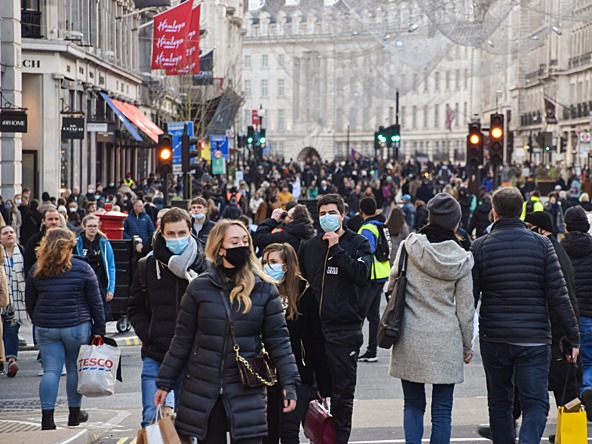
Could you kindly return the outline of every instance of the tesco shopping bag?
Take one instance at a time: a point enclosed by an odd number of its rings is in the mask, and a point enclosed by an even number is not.
[[[77,364],[78,372],[78,383],[77,390],[81,395],[89,397],[97,397],[108,396],[114,393],[118,366],[120,358],[120,350],[116,347],[104,343],[102,338],[94,338],[90,345],[84,345],[80,347]]]

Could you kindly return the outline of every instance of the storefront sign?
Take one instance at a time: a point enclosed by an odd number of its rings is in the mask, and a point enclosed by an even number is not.
[[[26,111],[14,110],[0,110],[0,132],[27,133],[27,115]]]
[[[90,132],[107,132],[108,130],[108,124],[105,122],[87,122],[87,131]]]
[[[84,139],[85,131],[85,119],[82,117],[63,117],[62,124],[61,134],[62,140],[67,140],[76,139],[80,140]]]

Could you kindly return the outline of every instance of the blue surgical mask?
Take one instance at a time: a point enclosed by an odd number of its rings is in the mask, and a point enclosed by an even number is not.
[[[277,281],[281,281],[284,277],[285,273],[283,270],[283,264],[265,264],[264,269],[264,271],[268,276]]]
[[[340,229],[339,215],[335,214],[327,214],[320,217],[319,220],[321,228],[326,232],[335,232]]]
[[[178,255],[183,253],[189,244],[189,237],[185,237],[183,238],[176,238],[166,239],[166,247],[174,254]]]
[[[203,213],[198,213],[196,214],[192,214],[192,217],[199,220],[203,219],[205,216],[205,214]]]

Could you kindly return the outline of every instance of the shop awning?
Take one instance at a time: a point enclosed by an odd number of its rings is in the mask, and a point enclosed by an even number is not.
[[[141,141],[143,140],[139,133],[138,133],[137,129],[123,113],[118,108],[113,102],[111,98],[104,92],[100,92],[101,96],[114,112],[119,119],[130,133],[136,141]]]
[[[137,107],[131,104],[112,99],[112,101],[119,110],[135,125],[152,140],[157,143],[158,141],[158,136],[163,133],[163,130],[161,129],[147,116]]]

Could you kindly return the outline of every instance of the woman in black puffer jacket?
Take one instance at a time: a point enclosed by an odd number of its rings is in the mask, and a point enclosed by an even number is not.
[[[156,383],[158,390],[155,396],[155,405],[163,405],[167,394],[174,386],[178,375],[185,371],[175,424],[179,434],[197,437],[199,444],[218,444],[226,442],[226,430],[230,431],[233,444],[260,444],[263,437],[267,435],[265,387],[243,388],[241,382],[223,297],[231,306],[234,329],[242,358],[250,358],[260,355],[263,343],[277,370],[284,397],[284,411],[289,412],[296,406],[296,385],[300,381],[278,292],[270,278],[266,276],[254,254],[251,239],[245,226],[239,221],[226,219],[217,223],[210,233],[205,251],[212,264],[211,268],[191,283],[182,299],[173,340],[159,371]]]

